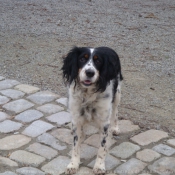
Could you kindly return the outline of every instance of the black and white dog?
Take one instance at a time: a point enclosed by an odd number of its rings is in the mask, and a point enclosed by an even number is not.
[[[100,174],[105,173],[105,158],[107,149],[107,145],[106,141],[108,140],[109,132],[115,134],[119,134],[118,121],[118,105],[120,101],[121,88],[121,84],[122,78],[120,61],[117,53],[113,50],[107,47],[90,48],[88,47],[74,47],[67,55],[64,60],[63,67],[62,66],[64,80],[68,83],[68,94],[69,92],[68,104],[70,111],[72,119],[73,147],[71,161],[67,167],[66,174],[74,174],[78,170],[80,162],[80,146],[82,138],[83,126],[86,122],[90,121],[94,121],[99,128],[100,136],[100,146],[98,151],[95,165],[93,171],[96,174]]]

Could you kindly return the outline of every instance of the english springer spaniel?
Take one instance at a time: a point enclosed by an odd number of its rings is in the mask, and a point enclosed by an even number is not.
[[[83,127],[86,122],[93,121],[96,123],[99,128],[100,138],[100,146],[98,150],[97,157],[93,171],[96,174],[101,174],[105,173],[105,158],[107,150],[107,142],[109,133],[119,134],[118,121],[118,106],[120,101],[121,89],[121,84],[122,78],[120,61],[118,56],[116,52],[110,48],[106,47],[91,48],[87,47],[74,47],[67,55],[64,60],[62,69],[63,71],[63,77],[66,83],[68,83],[68,106],[71,114],[72,120],[73,145],[71,161],[67,167],[66,172],[68,174],[72,174],[76,173],[79,167],[80,161],[80,145],[82,140],[83,134]]]

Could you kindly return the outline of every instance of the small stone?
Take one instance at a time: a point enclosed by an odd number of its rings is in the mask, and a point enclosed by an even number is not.
[[[67,107],[68,105],[68,99],[66,98],[61,98],[57,100],[56,101],[56,102],[61,104]]]
[[[45,173],[38,169],[33,167],[23,167],[18,169],[15,171],[21,175],[45,175]]]
[[[115,167],[119,165],[121,163],[120,160],[119,160],[116,158],[108,154],[105,159],[105,166],[107,171],[111,170]],[[92,162],[87,165],[89,167],[93,168],[95,164],[96,159],[95,158]]]
[[[64,150],[68,147],[64,145],[66,144],[62,144],[59,142],[60,141],[56,139],[51,135],[47,133],[45,133],[43,134],[37,138],[37,141],[41,143],[43,143],[52,147],[58,150]]]
[[[4,96],[0,96],[0,105],[2,105],[10,101],[10,99]]]
[[[15,160],[15,161],[20,163],[24,165],[27,165],[37,167],[46,160],[45,159],[45,158],[42,157],[32,153],[27,152],[27,151],[22,150],[18,150],[14,152],[10,155],[10,159]]]
[[[50,102],[56,99],[57,97],[58,99],[58,95],[55,94],[48,91],[40,91],[42,92],[38,92],[27,97],[27,99],[28,99],[37,104],[43,105],[42,104]]]
[[[2,76],[0,76],[0,81],[4,80],[5,78]]]
[[[148,166],[148,168],[151,172],[158,173],[160,175],[173,175],[175,171],[175,158],[173,157],[164,157],[162,158],[161,158],[153,163],[153,164]]]
[[[91,146],[85,144],[81,144],[80,157],[82,159],[83,159],[87,160],[93,158],[96,154],[97,156],[97,151],[98,149]],[[72,155],[72,149],[69,153],[69,155]]]
[[[36,110],[27,110],[23,112],[16,116],[15,119],[21,121],[25,123],[31,122],[40,118],[43,117],[43,114],[40,112]]]
[[[140,150],[140,147],[139,146],[129,142],[124,142],[122,143],[118,146],[114,147],[110,152],[110,154],[115,155],[113,156],[119,157],[123,159],[129,158],[132,154],[133,155],[136,151]]]
[[[147,165],[148,164],[144,163],[141,161],[137,159],[133,158],[132,158],[125,163],[121,165],[114,170],[114,172],[119,174],[120,175],[134,175],[140,173]]]
[[[136,158],[140,159],[142,161],[146,162],[150,162],[157,159],[161,156],[160,154],[150,149],[145,149],[136,153]]]
[[[100,130],[95,126],[94,126],[92,122],[88,123],[83,126],[83,128],[85,135],[90,135],[95,134]]]
[[[61,141],[67,143],[68,144],[72,144],[73,142],[73,135],[71,134],[71,130],[63,128],[59,128],[61,129],[53,130],[55,131],[51,132],[51,136],[52,135]]]
[[[20,84],[18,81],[9,79],[5,79],[7,80],[0,81],[0,90],[2,90],[11,88],[16,85]]]
[[[3,112],[0,112],[0,122],[8,118],[9,118],[11,117],[7,114]]]
[[[21,84],[16,86],[15,85],[15,89],[22,91],[25,93],[29,94],[34,93],[35,93],[40,90],[39,88],[25,84]]]
[[[154,151],[158,152],[167,156],[171,156],[171,155],[175,154],[175,149],[171,147],[164,144],[160,144],[152,148]]]
[[[140,129],[138,125],[134,125],[130,120],[119,120],[119,128],[121,133],[126,133],[138,130]]]
[[[64,125],[65,124],[71,122],[71,118],[70,113],[63,111],[64,112],[60,112],[52,115],[48,117],[46,117],[48,121],[49,120],[50,122],[54,122],[58,124],[58,126]]]
[[[20,129],[22,126],[22,124],[17,122],[14,122],[10,120],[6,120],[0,123],[0,132],[3,133],[8,133],[13,132]]]
[[[38,121],[35,121],[25,129],[22,133],[22,134],[27,135],[31,137],[36,137],[42,134],[47,131],[52,129],[53,128],[55,127],[51,124],[40,120],[36,120]]]
[[[0,91],[0,93],[1,93],[6,96],[11,98],[12,99],[17,99],[22,97],[26,94],[22,92],[17,90],[12,89],[8,89],[6,90]]]
[[[60,105],[50,104],[45,104],[45,105],[38,107],[37,110],[39,110],[45,113],[49,114],[53,114],[61,111],[65,109],[64,108],[59,106]]]
[[[42,167],[41,169],[45,172],[51,174],[58,175],[64,173],[66,168],[70,161],[71,160],[67,157],[63,156],[60,156],[56,158],[51,161],[47,164]]]
[[[18,175],[16,173],[9,171],[7,171],[3,173],[0,173],[0,175]]]
[[[15,114],[25,111],[27,109],[28,109],[34,106],[34,104],[30,102],[27,102],[29,101],[22,99],[21,99],[11,102],[8,103],[3,106],[3,108],[6,108],[4,109],[17,113]]]
[[[167,142],[169,145],[175,147],[175,139],[169,139]]]
[[[51,159],[57,155],[58,154],[57,151],[47,146],[43,145],[39,143],[35,143],[31,145],[27,148],[26,149],[26,150],[37,154],[42,156],[43,157],[48,158],[46,159]]]
[[[29,138],[23,135],[10,135],[12,136],[8,136],[4,138],[0,139],[0,144],[1,142],[0,146],[0,150],[10,150],[20,148],[20,147],[25,145],[29,143],[31,140],[31,138]]]
[[[90,169],[86,167],[80,167],[80,168],[76,174],[74,175],[93,175],[93,173],[92,169]]]
[[[13,161],[8,158],[7,158],[0,156],[0,167],[4,166],[17,167],[18,167],[18,164],[17,163]]]
[[[157,142],[162,139],[168,137],[168,133],[167,133],[163,131],[157,130],[152,130],[154,129],[150,130],[149,130],[145,132],[139,134],[131,138],[132,141],[139,144],[139,145],[144,146],[154,142]]]

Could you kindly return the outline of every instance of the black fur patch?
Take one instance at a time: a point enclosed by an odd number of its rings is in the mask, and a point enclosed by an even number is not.
[[[78,136],[74,136],[74,147],[75,145],[78,140]]]
[[[101,145],[103,148],[106,142],[106,138],[103,138],[102,143],[101,141]]]
[[[108,124],[104,126],[104,133],[106,134],[108,130],[109,126],[109,124]]]
[[[80,114],[82,117],[85,113],[85,112],[84,108],[81,108],[80,110]]]

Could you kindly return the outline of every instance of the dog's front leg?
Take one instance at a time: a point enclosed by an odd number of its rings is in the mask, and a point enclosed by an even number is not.
[[[73,124],[72,122],[72,126],[73,138],[73,143],[72,156],[71,161],[67,167],[66,174],[75,174],[77,171],[79,167],[80,161],[80,148],[82,133],[82,122],[78,121],[78,122]]]
[[[108,137],[109,135],[109,121],[108,123],[104,123],[102,126],[101,128],[100,126],[100,140],[101,142],[99,150],[98,148],[97,158],[94,166],[93,171],[96,174],[104,174],[105,172],[105,159],[107,151],[107,143],[109,139]]]

